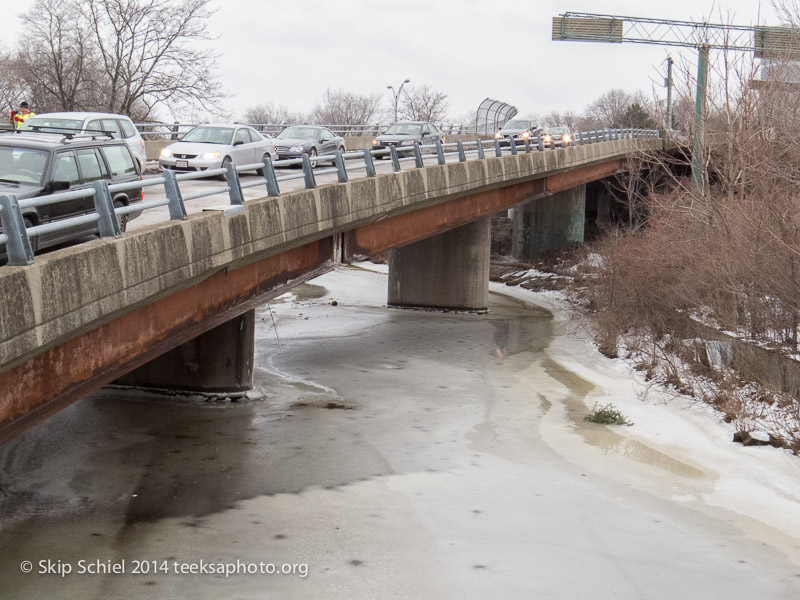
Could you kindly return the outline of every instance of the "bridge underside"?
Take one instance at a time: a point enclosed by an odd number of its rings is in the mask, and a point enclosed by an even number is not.
[[[0,444],[70,404],[157,357],[283,293],[294,285],[333,269],[336,265],[414,243],[434,235],[457,228],[522,202],[542,197],[611,175],[621,167],[621,160],[609,160],[549,176],[471,194],[348,229],[243,265],[219,270],[198,282],[132,310],[91,330],[79,333],[67,341],[52,347],[0,373],[0,389],[3,393],[0,405]]]

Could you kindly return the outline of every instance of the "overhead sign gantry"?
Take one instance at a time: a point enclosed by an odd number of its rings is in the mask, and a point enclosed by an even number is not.
[[[692,180],[704,194],[706,178],[703,163],[708,60],[710,49],[753,52],[756,59],[800,60],[800,29],[789,27],[749,26],[600,14],[577,12],[567,12],[553,18],[552,39],[558,41],[579,41],[609,43],[635,43],[696,48],[698,52],[698,69],[695,108],[695,128],[692,161]]]

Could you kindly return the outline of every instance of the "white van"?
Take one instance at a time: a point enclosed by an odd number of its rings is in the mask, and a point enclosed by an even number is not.
[[[38,114],[28,119],[19,129],[36,130],[57,133],[108,134],[117,139],[122,139],[126,142],[138,164],[140,174],[146,162],[145,144],[143,139],[129,117],[118,114],[91,112],[57,112]]]

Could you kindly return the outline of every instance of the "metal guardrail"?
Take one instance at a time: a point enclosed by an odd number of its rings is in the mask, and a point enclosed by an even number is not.
[[[339,183],[348,182],[348,171],[365,170],[367,177],[376,177],[374,158],[389,156],[393,172],[401,172],[401,162],[414,161],[416,169],[424,166],[422,150],[431,150],[436,156],[438,165],[445,165],[447,156],[457,156],[460,163],[466,161],[467,155],[476,154],[479,160],[490,156],[501,157],[505,153],[515,155],[521,152],[543,151],[547,149],[542,137],[527,138],[509,138],[423,145],[391,146],[386,149],[342,152],[311,157],[306,153],[300,158],[273,161],[269,158],[259,163],[182,173],[166,170],[158,177],[111,185],[104,181],[95,181],[91,188],[61,192],[49,195],[20,200],[14,194],[0,195],[0,223],[4,232],[0,235],[0,245],[5,245],[9,266],[32,265],[34,258],[30,237],[68,229],[81,225],[97,223],[100,237],[117,237],[121,235],[118,217],[163,206],[168,206],[170,220],[182,220],[188,218],[184,202],[225,193],[229,195],[230,204],[220,208],[225,215],[234,214],[244,209],[243,189],[259,186],[266,186],[267,197],[280,196],[280,182],[304,178],[305,189],[315,189],[317,175],[336,173]],[[95,212],[25,228],[23,209],[90,197],[94,199]],[[630,129],[606,129],[573,134],[572,146],[582,145],[618,139],[659,138],[658,130]],[[165,197],[114,207],[113,195],[117,192],[151,187],[164,186]],[[184,196],[180,188],[180,182],[220,175],[225,175],[225,185]],[[256,170],[261,170],[264,176],[242,184],[238,172]],[[303,168],[300,173],[277,176],[275,167],[299,165]],[[335,162],[335,167],[314,171],[314,162]],[[363,159],[362,164],[345,165],[345,161]],[[410,156],[399,156],[410,151]]]
[[[143,136],[156,137],[167,140],[177,140],[179,136],[199,125],[195,123],[134,123],[138,130]],[[388,128],[389,124],[378,124],[313,124],[313,126],[326,127],[336,134],[343,136],[378,136]],[[467,134],[474,133],[474,126],[455,124],[436,124],[437,128],[445,135]],[[270,123],[256,124],[246,123],[250,126],[263,133],[274,135],[278,134],[285,128],[297,123]]]

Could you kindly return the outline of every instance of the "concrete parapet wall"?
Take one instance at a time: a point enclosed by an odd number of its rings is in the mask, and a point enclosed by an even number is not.
[[[459,198],[602,163],[621,160],[632,147],[627,141],[614,141],[578,147],[427,167],[306,190],[286,193],[278,197],[248,201],[243,212],[227,216],[214,212],[195,214],[183,221],[170,221],[112,239],[101,239],[37,257],[35,263],[27,267],[0,267],[0,374],[42,353],[136,309],[195,285],[223,270],[230,272],[265,258],[375,221],[444,203]],[[0,385],[0,422],[19,413],[23,407],[14,407],[14,398],[6,398]],[[643,141],[652,149],[660,149],[661,139]],[[170,331],[151,331],[153,337],[169,337]]]

